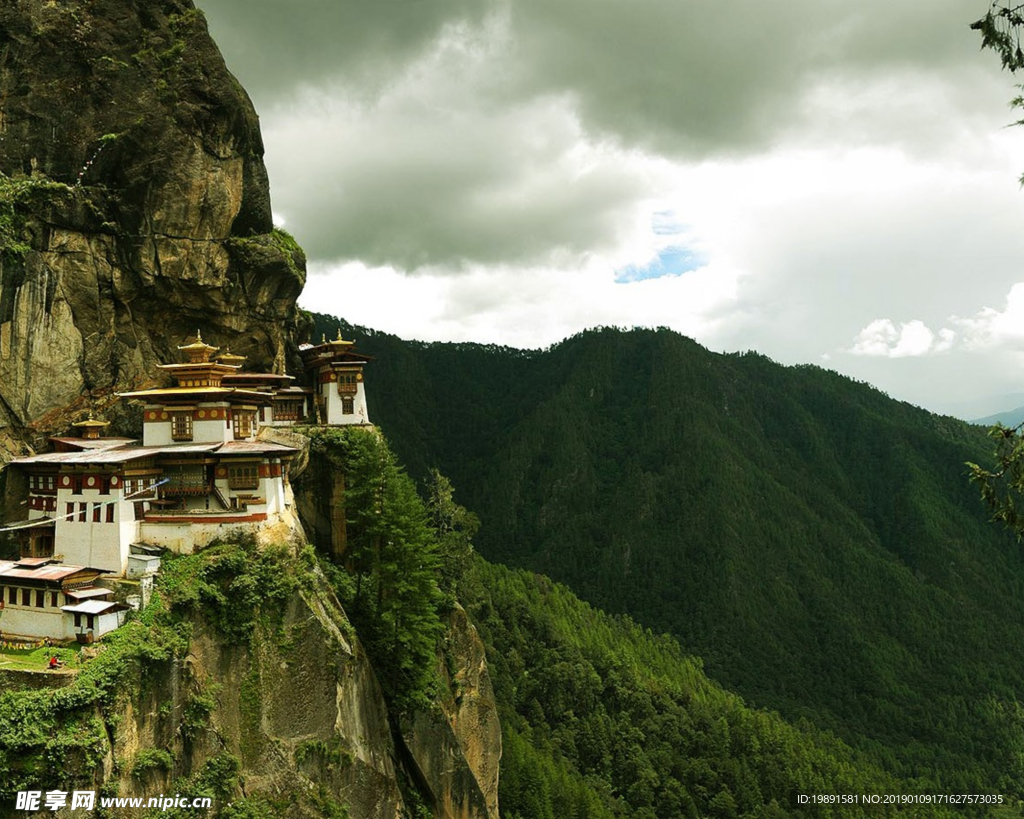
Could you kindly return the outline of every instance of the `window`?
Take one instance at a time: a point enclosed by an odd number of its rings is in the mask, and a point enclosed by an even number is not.
[[[347,397],[342,397],[342,410],[343,414],[348,415],[354,414],[354,402],[353,398],[345,396]]]
[[[22,589],[22,606],[31,606],[31,591],[28,589]]]
[[[50,605],[54,608],[58,608],[58,592],[53,591],[55,592],[51,592]]]
[[[228,470],[229,487],[232,489],[257,489],[259,486],[258,464],[246,464],[240,465],[230,466]]]
[[[295,421],[300,419],[301,401],[285,401],[274,404],[274,420]]]
[[[101,522],[101,503],[93,503],[93,511],[92,520],[95,524]]]
[[[82,494],[82,475],[76,475],[71,477],[72,485],[72,494]]]
[[[66,505],[66,514],[65,519],[69,522],[73,522],[75,513],[75,503],[69,501]]]
[[[126,479],[125,486],[126,497],[134,498],[139,496],[146,497],[154,497],[154,491],[153,487],[156,482],[156,478],[150,477],[148,478],[130,478]]]
[[[171,414],[172,424],[172,439],[176,441],[190,441],[193,439],[192,416],[191,410],[186,412],[174,412]]]
[[[75,628],[79,628],[81,625],[81,614],[78,612],[74,612],[74,624]]]
[[[81,502],[79,505],[78,522],[86,522],[87,516],[87,510],[88,504],[85,502]]]
[[[44,591],[40,590],[36,590],[35,601],[35,606],[38,608],[43,608],[45,605],[45,595]]]
[[[204,465],[199,462],[194,464],[182,464],[170,466],[165,470],[164,477],[167,482],[164,484],[163,495],[203,495],[208,493],[209,489]]]
[[[237,411],[233,413],[233,431],[235,439],[250,438],[253,434],[253,427],[254,413],[250,412],[245,412]]]
[[[101,481],[99,490],[99,494],[105,495],[110,493],[110,476],[104,476],[99,480]]]
[[[8,603],[13,605],[17,605],[17,589],[13,587],[8,587]]]
[[[106,508],[106,523],[115,523],[114,508],[114,503],[109,503]]]

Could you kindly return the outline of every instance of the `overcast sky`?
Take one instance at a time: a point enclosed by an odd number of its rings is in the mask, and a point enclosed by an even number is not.
[[[875,384],[896,398],[969,417],[1010,408],[1024,388],[1024,191],[1024,128],[1009,128],[1014,83],[967,25],[986,11],[986,0],[793,0],[772,4],[756,0],[319,0],[201,0],[212,33],[260,113],[276,219],[304,245],[311,270],[302,305],[411,339],[477,341],[540,348],[593,325],[669,326],[718,351],[756,349],[783,363],[815,363]]]

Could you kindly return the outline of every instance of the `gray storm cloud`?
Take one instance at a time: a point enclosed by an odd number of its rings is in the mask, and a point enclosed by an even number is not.
[[[1000,371],[965,347],[903,356],[920,324],[938,333],[952,316],[970,316],[1001,301],[1024,273],[1024,215],[1014,179],[1024,168],[1012,155],[1017,135],[1001,128],[1017,117],[1005,107],[1013,86],[967,25],[986,11],[987,0],[863,0],[791,0],[785,3],[647,0],[199,0],[228,64],[253,98],[262,117],[275,209],[303,244],[324,283],[348,261],[364,266],[393,289],[409,281],[419,300],[451,337],[468,338],[512,320],[533,339],[598,323],[665,323],[700,335],[701,342],[723,349],[756,348],[786,362],[827,360],[844,371],[937,404],[946,388],[935,374],[940,361],[983,382]],[[617,265],[641,269],[671,239],[657,236],[651,217],[667,209],[696,236],[709,270],[659,282],[611,286]],[[853,355],[860,333],[883,319],[881,345],[902,355]],[[556,290],[573,310],[536,301]]]
[[[937,71],[976,56],[976,45],[967,28],[948,25],[960,13],[959,4],[943,0],[922,13],[918,3],[875,2],[856,4],[804,0],[784,4],[688,2],[673,0],[385,0],[369,3],[362,0],[209,0],[204,8],[230,67],[250,91],[280,149],[267,157],[275,182],[275,205],[299,231],[308,252],[326,259],[353,259],[411,270],[426,266],[460,269],[467,263],[540,263],[553,256],[605,249],[618,238],[617,224],[651,192],[650,184],[612,158],[580,160],[578,144],[615,145],[622,151],[689,160],[754,153],[820,125],[807,98],[831,78],[856,94],[858,75],[915,69]],[[858,115],[856,129],[871,131],[871,123]],[[552,112],[551,100],[560,101],[561,115]],[[894,117],[876,125],[892,130]]]

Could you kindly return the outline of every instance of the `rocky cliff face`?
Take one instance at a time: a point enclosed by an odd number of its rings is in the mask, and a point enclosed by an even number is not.
[[[82,666],[59,674],[7,672],[0,680],[0,806],[11,804],[17,791],[44,788],[93,789],[106,796],[147,798],[176,793],[214,798],[213,816],[374,819],[433,816],[437,819],[498,819],[498,766],[501,755],[501,730],[481,639],[461,608],[451,611],[437,657],[439,692],[431,708],[399,718],[388,706],[373,665],[312,551],[297,540],[290,545],[220,544],[164,566],[153,606],[90,650],[91,658]],[[123,810],[125,817],[147,817],[145,808]]]
[[[69,417],[89,406],[103,411],[115,391],[152,379],[155,363],[175,360],[174,346],[201,327],[206,339],[248,356],[255,366],[283,366],[302,319],[294,303],[304,281],[304,257],[296,244],[272,227],[269,191],[257,118],[247,95],[226,68],[198,10],[187,0],[10,0],[0,6],[0,422],[0,458],[7,459],[27,437],[64,430]]]
[[[441,697],[437,708],[429,712],[421,712],[406,720],[402,732],[402,739],[420,780],[430,792],[441,816],[447,819],[498,819],[498,779],[501,750],[501,729],[497,714],[497,706],[486,662],[484,645],[463,609],[458,606],[449,616],[444,652],[439,656],[438,675],[446,684],[447,695]]]
[[[502,740],[496,701],[486,661],[484,642],[460,605],[448,614],[445,636],[437,658],[437,676],[443,688],[432,710],[408,716],[392,725],[397,744],[396,750],[406,772],[434,809],[434,815],[442,819],[499,819],[498,787]],[[292,462],[291,473],[298,512],[310,541],[338,562],[344,562],[346,531],[344,502],[345,476],[343,467],[331,447],[311,447],[309,438],[284,429],[267,429],[265,438],[299,449]]]
[[[200,617],[195,623],[188,658],[157,677],[158,684],[141,689],[139,697],[122,699],[119,723],[109,750],[111,776],[119,794],[143,796],[171,792],[224,756],[238,761],[236,796],[244,796],[255,804],[275,806],[276,816],[317,817],[345,808],[352,819],[396,819],[407,811],[395,763],[396,754],[386,707],[372,669],[337,602],[324,583],[313,583],[288,600],[279,623],[271,627],[261,626],[248,646],[228,640]],[[138,764],[156,749],[169,749],[174,763],[147,768]],[[198,701],[207,703],[201,726],[189,723]]]
[[[289,236],[273,229],[262,142],[253,105],[225,66],[191,0],[8,0],[0,5],[0,465],[93,408],[126,428],[130,423],[113,392],[152,381],[156,364],[178,360],[174,347],[201,328],[205,340],[249,357],[252,368],[284,368],[306,323],[295,302],[304,282],[304,254]],[[176,654],[146,636],[137,648],[108,649],[115,660],[86,672],[51,699],[30,698],[34,677],[8,674],[0,682],[0,692],[14,690],[63,732],[56,740],[32,726],[0,748],[0,767],[29,788],[37,762],[63,759],[73,780],[128,797],[200,787],[243,801],[257,815],[397,819],[424,807],[440,819],[496,819],[500,731],[480,640],[460,610],[453,614],[445,653],[437,660],[450,689],[432,714],[412,719],[404,732],[387,708],[372,667],[329,586],[319,576],[290,597],[271,628],[261,623],[253,640],[232,639],[196,612],[179,626],[188,644]],[[328,552],[343,552],[342,486],[328,464],[313,464],[298,507],[322,513],[314,529]],[[137,621],[126,642],[147,630]],[[23,709],[0,696],[0,706]]]

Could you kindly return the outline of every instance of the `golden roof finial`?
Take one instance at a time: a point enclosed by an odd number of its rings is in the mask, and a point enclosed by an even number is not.
[[[239,367],[246,359],[246,357],[231,353],[230,347],[226,347],[225,352],[216,357],[216,361],[222,364]]]
[[[345,341],[339,327],[336,339],[331,341],[330,344],[335,351],[346,350],[354,345],[354,341]]]
[[[188,353],[191,363],[204,363],[208,361],[211,354],[220,349],[204,342],[201,337],[201,333],[197,328],[196,339],[193,343],[178,346],[179,350]]]
[[[99,433],[102,428],[109,426],[109,422],[96,420],[91,408],[87,419],[73,422],[72,426],[82,429],[82,437],[91,439],[99,437]]]

